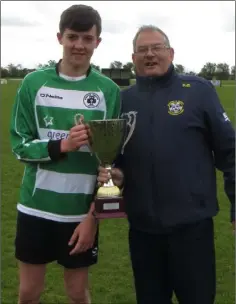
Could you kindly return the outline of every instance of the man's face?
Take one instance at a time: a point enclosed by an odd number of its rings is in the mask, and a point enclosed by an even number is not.
[[[63,34],[58,33],[57,36],[59,42],[63,47],[63,59],[68,63],[74,67],[79,67],[84,66],[90,63],[90,60],[95,50],[100,43],[101,39],[97,37],[96,26],[93,26],[89,31],[83,32],[79,32],[68,29],[65,30]]]
[[[133,62],[135,66],[137,74],[141,76],[160,76],[166,73],[174,57],[174,50],[165,46],[165,40],[162,34],[156,31],[147,30],[140,33],[137,38],[136,43],[135,50],[132,56]]]

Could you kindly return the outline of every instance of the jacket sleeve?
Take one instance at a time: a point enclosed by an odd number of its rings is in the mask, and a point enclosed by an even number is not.
[[[49,162],[52,160],[49,154],[48,145],[50,139],[39,139],[37,129],[37,124],[35,116],[34,102],[30,93],[27,77],[23,81],[18,90],[16,96],[12,111],[10,127],[10,140],[13,153],[15,154],[18,160],[25,162],[35,163],[44,162]],[[58,148],[55,148],[55,146],[59,147],[59,143],[55,141],[52,146],[53,155],[58,155]],[[57,150],[55,154],[54,150]]]
[[[214,155],[215,163],[216,168],[222,172],[223,172],[224,182],[224,188],[227,196],[230,201],[231,205],[231,209],[230,216],[231,221],[235,221],[235,131],[223,107],[220,102],[219,98],[215,89],[211,83],[205,85],[204,91],[202,97],[204,112],[208,129],[209,138],[212,149]]]

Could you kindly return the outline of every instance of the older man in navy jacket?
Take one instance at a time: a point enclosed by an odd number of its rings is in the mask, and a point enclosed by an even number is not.
[[[170,304],[173,290],[180,304],[214,304],[216,283],[215,272],[215,255],[213,218],[218,212],[216,181],[216,168],[223,172],[226,193],[231,203],[230,221],[235,222],[235,133],[230,121],[220,102],[216,92],[211,83],[199,77],[179,75],[175,72],[173,64],[174,52],[165,33],[155,26],[144,26],[139,30],[134,39],[133,61],[135,65],[137,77],[136,84],[123,91],[122,96],[123,103],[121,117],[127,117],[133,133],[122,154],[117,160],[112,175],[114,183],[124,188],[124,196],[130,228],[129,233],[129,244],[138,304]],[[100,168],[98,182],[107,182],[108,175],[107,170]]]

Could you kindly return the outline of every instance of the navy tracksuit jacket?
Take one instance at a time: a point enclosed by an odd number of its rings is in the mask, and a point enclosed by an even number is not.
[[[217,200],[216,179],[216,168],[224,173],[225,191],[231,203],[231,220],[234,220],[235,207],[235,132],[220,102],[216,92],[211,83],[204,79],[195,76],[177,75],[172,64],[165,76],[159,77],[137,77],[136,84],[122,91],[122,117],[129,119],[129,125],[134,126],[134,131],[124,150],[124,154],[119,156],[115,165],[123,169],[125,177],[124,196],[128,218],[131,227],[147,232],[158,233],[174,226],[197,221],[215,216],[219,209]]]

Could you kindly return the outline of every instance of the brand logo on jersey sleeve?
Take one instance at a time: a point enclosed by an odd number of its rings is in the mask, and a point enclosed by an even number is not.
[[[169,114],[174,116],[182,114],[184,111],[184,102],[180,100],[173,100],[175,101],[170,101],[168,104],[168,112]]]
[[[98,94],[94,93],[88,93],[84,96],[83,101],[84,105],[88,108],[94,108],[98,107],[98,106],[100,102],[100,98]]]

